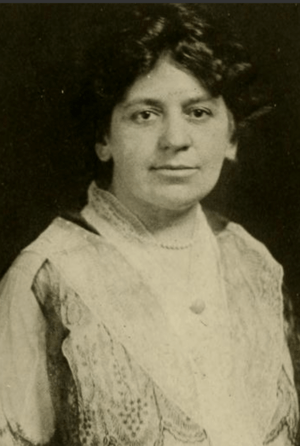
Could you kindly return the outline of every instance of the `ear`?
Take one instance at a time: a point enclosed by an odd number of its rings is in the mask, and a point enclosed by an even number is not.
[[[231,112],[228,111],[229,127],[229,139],[225,152],[225,157],[229,160],[234,161],[236,160],[237,150],[237,143],[235,135],[236,131],[236,124],[233,116]]]
[[[95,145],[95,150],[96,154],[100,161],[105,162],[109,161],[111,157],[109,146],[106,141],[102,142],[97,142]]]
[[[226,151],[225,152],[225,156],[228,160],[235,161],[236,161],[237,149],[237,144],[238,143],[229,141],[227,145]]]

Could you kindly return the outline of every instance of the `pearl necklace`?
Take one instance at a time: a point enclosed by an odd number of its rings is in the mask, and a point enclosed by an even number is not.
[[[158,246],[164,249],[173,250],[184,250],[189,248],[194,244],[195,240],[194,238],[187,243],[183,245],[179,245],[173,244],[173,245],[165,243],[157,243]]]

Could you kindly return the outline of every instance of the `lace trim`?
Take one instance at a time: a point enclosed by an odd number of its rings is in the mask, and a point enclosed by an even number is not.
[[[264,445],[267,445],[273,442],[283,431],[286,427],[287,436],[292,446],[297,444],[296,440],[298,428],[298,422],[296,410],[297,406],[297,400],[293,385],[290,381],[284,369],[283,368],[278,384],[278,403],[277,412],[284,412],[276,423],[276,425],[267,436],[264,442]],[[285,407],[288,405],[288,408]]]
[[[243,253],[247,252],[250,253],[254,252],[254,256],[250,255],[250,258],[246,259],[245,264],[253,262],[250,277],[257,275],[249,284],[248,297],[250,294],[250,289],[256,299],[264,297],[269,305],[273,298],[276,302],[276,310],[280,310],[279,300],[274,296],[273,290],[277,296],[278,292],[275,285],[275,290],[270,289],[266,284],[270,284],[270,278],[267,274],[273,275],[272,283],[280,282],[278,275],[279,267],[259,248],[259,255],[254,248],[253,243],[245,241],[243,235],[240,236],[243,241],[245,246],[238,245],[238,250]],[[72,291],[63,286],[60,275],[55,275],[54,271],[50,271],[44,283],[48,283],[49,288],[41,287],[40,292],[44,299],[46,293],[55,308],[55,310],[61,319],[67,308],[67,304],[76,299],[76,305],[79,301],[80,310],[86,316],[81,318],[82,323],[81,328],[92,320],[92,315],[87,316],[87,310],[79,297],[74,295]],[[103,418],[102,424],[105,428],[100,436],[94,433],[93,440],[89,437],[89,444],[102,441],[111,446],[115,444],[117,438],[124,442],[120,444],[135,444],[124,434],[122,417],[116,412],[116,417],[113,417],[113,412],[103,411],[103,417],[112,417],[109,423]],[[93,343],[84,338],[86,331],[81,329],[78,339],[78,349],[74,343],[74,349],[69,351],[70,355],[69,360],[72,365],[74,377],[78,374],[78,365],[80,360],[81,365],[88,368],[90,359],[97,357],[96,350]],[[90,409],[89,397],[85,395],[83,387],[87,381],[78,379],[77,386],[74,390],[78,397],[79,401],[74,403],[80,412],[80,424],[84,429],[90,429],[90,425],[96,415],[99,416],[99,408],[97,413]],[[158,431],[157,441],[163,441],[162,437],[164,430],[172,431],[174,435],[182,435],[182,431],[175,433],[178,428],[178,420],[175,414],[176,409],[173,408],[171,415],[161,409],[163,404],[162,400],[158,398],[160,411],[159,426],[154,428]],[[277,427],[273,429],[265,444],[269,444],[274,436],[279,435],[288,423],[290,419],[288,414],[283,417]],[[111,407],[111,401],[107,392],[95,399],[100,401],[103,406]],[[120,372],[124,368],[123,359],[119,361],[119,351],[111,351],[112,356],[116,357],[121,364],[120,365]],[[235,264],[229,264],[226,278],[230,277],[230,271],[234,274]],[[131,379],[124,374],[124,386],[131,385]],[[74,315],[77,311],[69,313],[68,317],[73,320],[75,328]],[[111,378],[117,382],[117,377],[111,371]],[[239,295],[239,289],[232,289],[231,292],[235,291],[235,295]],[[130,362],[128,357],[125,362],[130,370]],[[231,241],[231,249],[235,250],[235,243]],[[85,438],[85,430],[81,434],[82,438]],[[23,443],[27,445],[39,446],[31,443]],[[117,345],[111,338],[111,345]],[[168,415],[171,419],[171,424],[168,423]],[[292,426],[289,433],[292,439]],[[55,287],[55,280],[60,285]],[[87,372],[85,378],[90,378]],[[229,254],[228,258],[230,263],[231,259]],[[2,435],[7,430],[3,429]],[[230,234],[236,237],[235,233]],[[236,250],[233,255],[236,257]],[[114,407],[117,411],[120,408]],[[276,275],[277,280],[273,280]],[[263,284],[259,283],[262,279]],[[158,395],[159,391],[154,393]],[[264,313],[259,316],[263,317]],[[43,298],[39,301],[43,302]],[[97,382],[94,378],[94,383]]]
[[[178,250],[187,249],[193,245],[199,238],[199,231],[195,231],[195,235],[192,239],[185,243],[176,243],[170,244],[158,242],[139,219],[124,206],[119,201],[116,197],[107,191],[99,189],[94,181],[89,188],[89,204],[98,216],[105,219],[108,223],[112,225],[127,238],[131,239],[136,239],[141,242],[153,245],[165,249]],[[204,217],[201,212],[198,212],[198,220]]]
[[[169,432],[175,439],[179,441],[184,443],[193,442],[202,442],[208,439],[205,430],[199,428],[199,426],[192,422],[193,421],[178,409],[173,406],[164,396],[157,387],[155,390],[155,398],[157,409],[158,414],[160,421],[160,426],[161,436],[163,437],[165,431]]]
[[[63,342],[62,351],[69,364],[75,383],[73,394],[65,397],[67,403],[60,419],[63,422],[67,421],[66,414],[77,409],[77,421],[79,428],[79,444],[91,445],[104,443],[112,446],[118,444],[136,446],[144,445],[163,444],[164,431],[169,431],[178,441],[189,442],[202,441],[207,437],[197,425],[193,424],[181,411],[168,402],[145,373],[131,358],[124,347],[114,339],[105,325],[99,323],[93,328],[93,319],[88,310],[74,292],[66,287],[49,262],[45,262],[37,277],[33,288],[40,302],[44,302],[43,306],[51,326],[53,326],[52,319],[59,315],[62,323],[70,332]],[[81,316],[80,320],[73,315],[79,312]],[[59,363],[53,364],[53,368],[59,368]],[[47,294],[49,299],[44,300]],[[66,406],[71,403],[70,409]],[[67,429],[71,429],[67,423]]]

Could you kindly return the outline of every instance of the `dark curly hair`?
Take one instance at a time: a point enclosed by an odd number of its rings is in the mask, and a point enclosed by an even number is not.
[[[112,112],[116,104],[121,101],[125,93],[138,77],[151,71],[162,54],[168,54],[178,64],[193,74],[214,97],[221,96],[234,117],[236,128],[233,138],[237,138],[240,128],[260,110],[261,100],[253,91],[252,85],[255,78],[255,73],[243,46],[232,37],[223,20],[213,14],[209,5],[168,3],[164,4],[109,4],[101,5],[101,20],[95,17],[94,21],[93,40],[85,54],[85,68],[89,76],[83,96],[88,104],[93,117],[98,141],[108,132]]]

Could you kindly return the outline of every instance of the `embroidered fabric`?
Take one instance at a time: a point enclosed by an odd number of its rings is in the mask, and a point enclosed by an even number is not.
[[[178,397],[178,389],[172,389],[169,395],[174,400],[178,399],[179,405],[195,415],[204,422],[215,444],[233,444],[235,436],[246,445],[255,442],[252,438],[254,429],[248,425],[252,422],[248,414],[243,391],[237,391],[238,381],[233,376],[232,352],[230,336],[228,331],[229,319],[225,294],[221,280],[218,248],[199,205],[193,250],[189,254],[192,259],[188,283],[180,285],[179,268],[165,267],[160,250],[153,245],[151,250],[134,242],[137,238],[135,231],[136,220],[110,193],[99,190],[93,184],[90,189],[90,205],[83,212],[83,216],[128,259],[135,270],[139,271],[145,282],[151,284],[162,308],[177,337],[177,343],[181,351],[190,358],[191,373],[194,379],[195,390],[202,401],[195,401],[193,407],[186,407],[183,398]],[[205,300],[205,310],[200,320],[203,324],[189,311],[190,303],[196,298]],[[152,242],[153,236],[139,224],[137,232],[139,239]],[[231,420],[235,418],[237,428],[230,428]],[[168,384],[163,379],[161,385],[165,389]],[[151,279],[145,275],[145,270],[151,273]],[[158,367],[152,364],[151,372]],[[137,357],[141,356],[142,352],[138,350]],[[193,290],[189,287],[193,283]],[[188,392],[185,385],[184,392]],[[242,398],[243,402],[237,401]]]
[[[200,416],[199,397],[193,369],[186,353],[181,351],[169,320],[157,301],[156,288],[149,287],[147,281],[151,277],[134,268],[118,248],[104,239],[62,219],[57,219],[43,235],[20,256],[1,284],[0,339],[0,354],[3,361],[0,372],[0,446],[24,445],[92,445],[171,446],[195,444],[214,446],[205,417],[196,417],[192,410],[195,406]],[[226,298],[232,359],[235,366],[233,376],[239,390],[243,391],[251,414],[252,428],[258,433],[260,444],[287,446],[293,445],[298,420],[297,405],[289,356],[284,342],[282,325],[281,270],[264,247],[237,225],[231,223],[215,239],[219,271]],[[145,228],[141,228],[141,237],[137,243],[144,243]],[[181,388],[185,390],[182,395],[177,396]],[[250,446],[259,446],[257,441]]]

